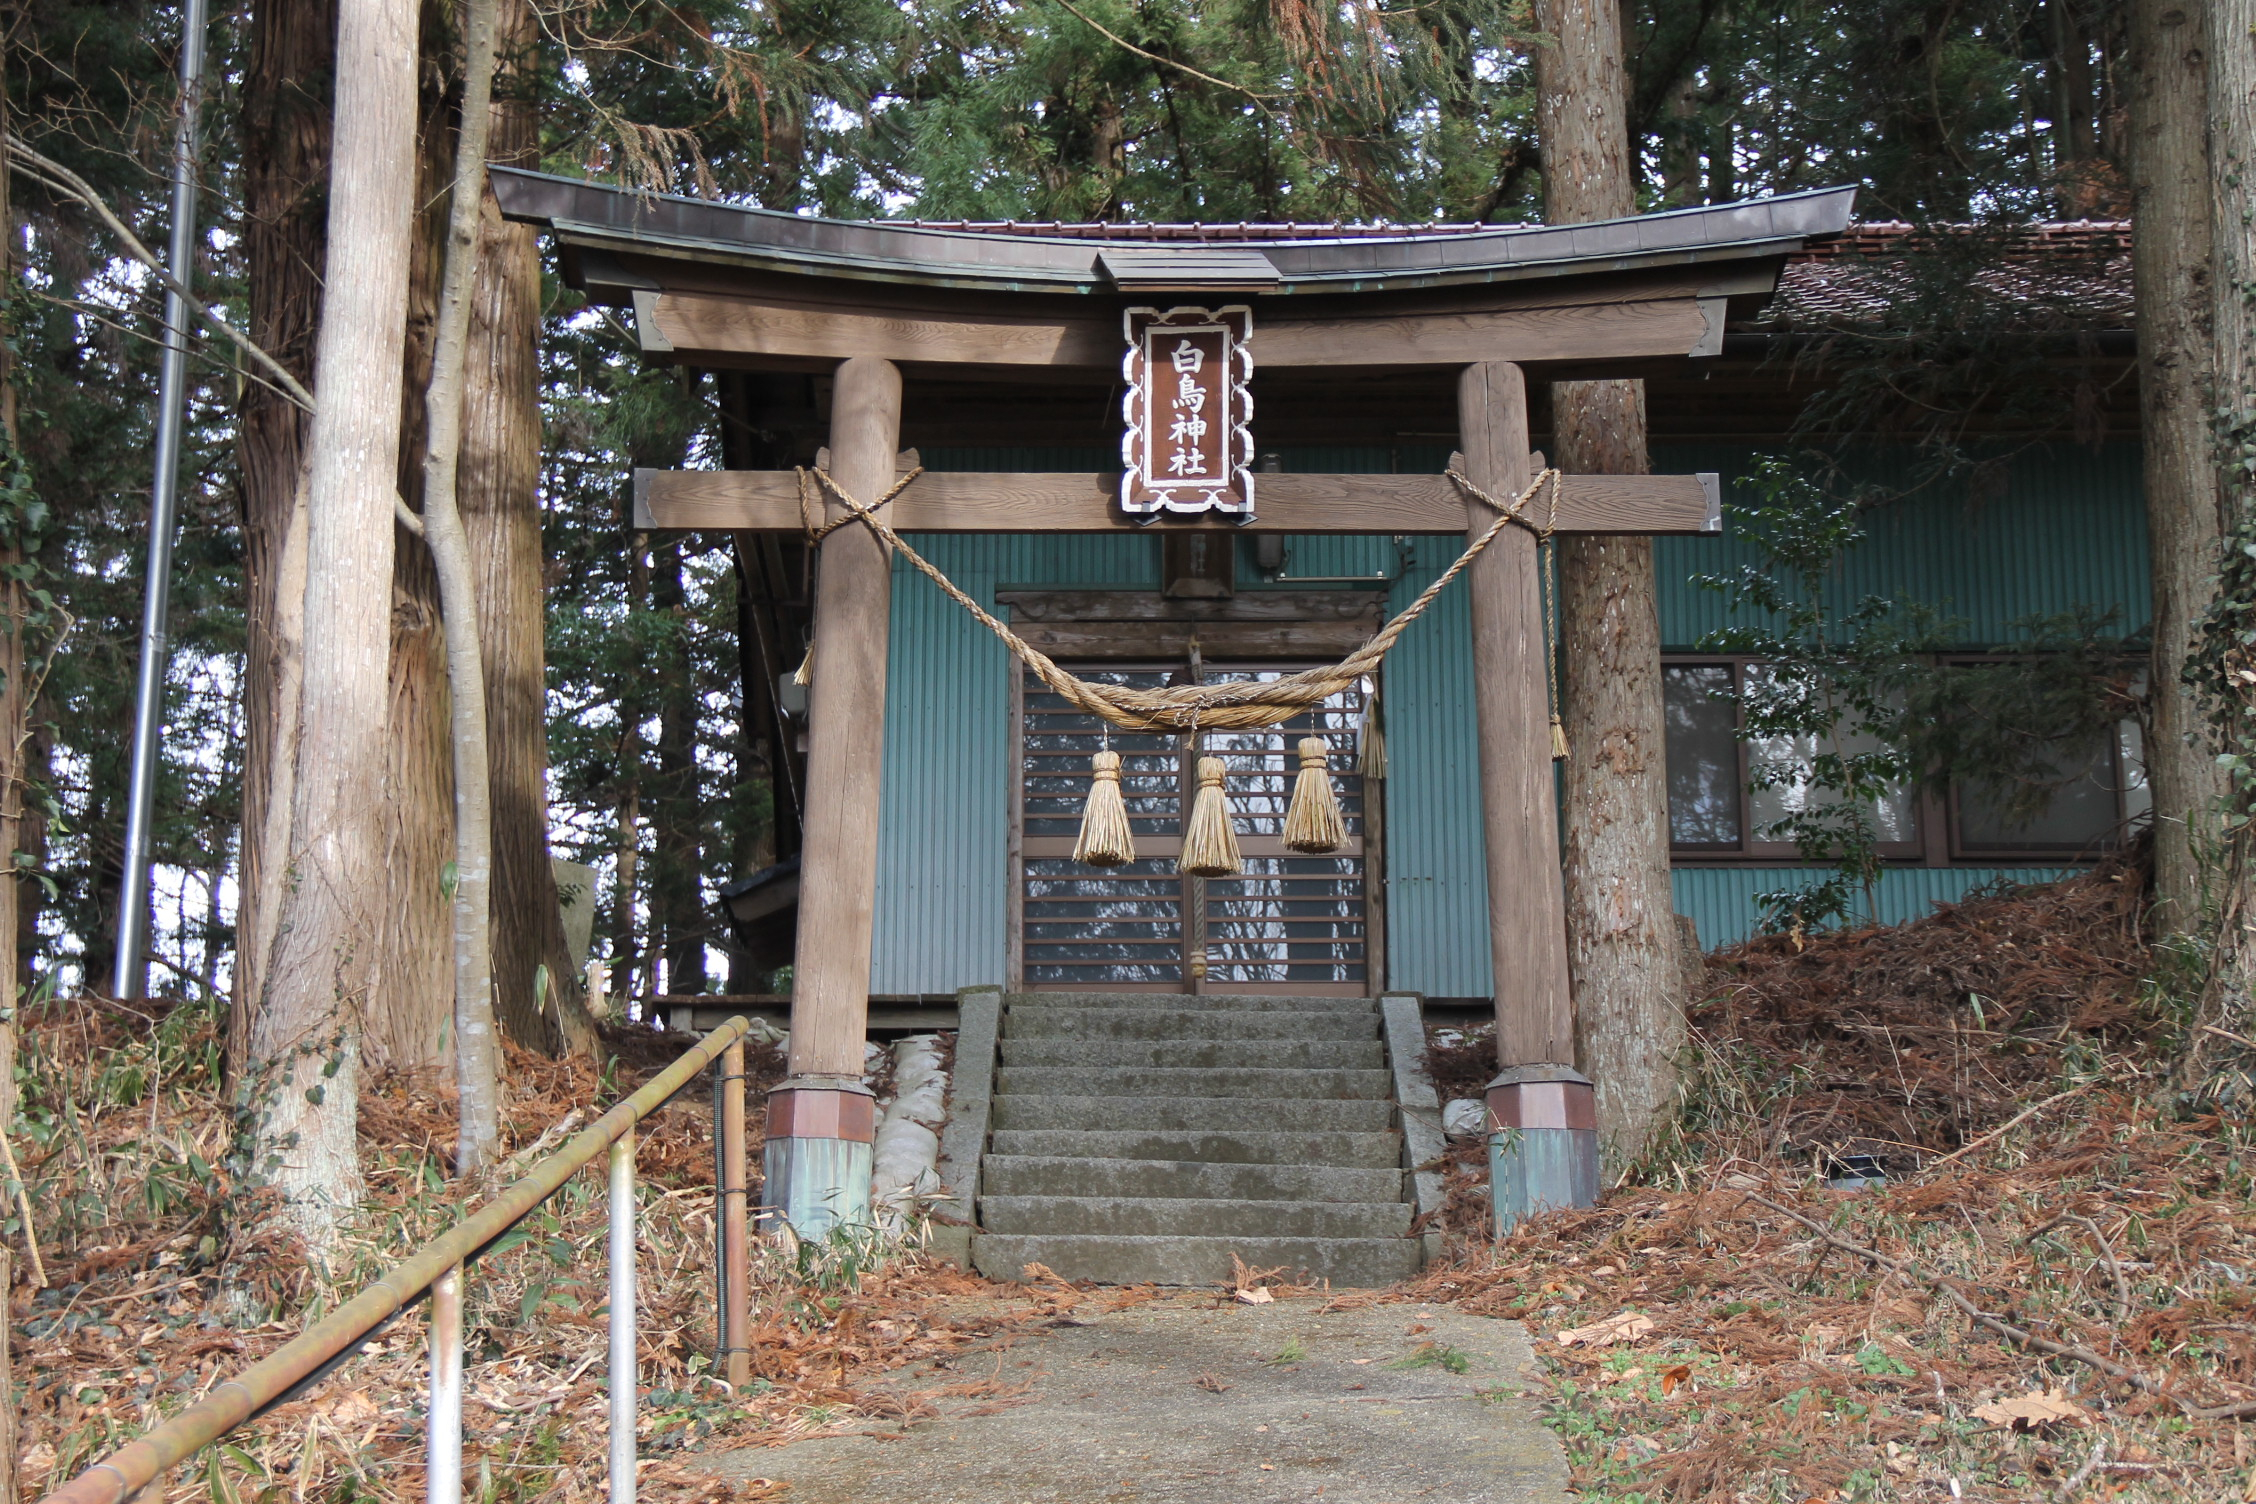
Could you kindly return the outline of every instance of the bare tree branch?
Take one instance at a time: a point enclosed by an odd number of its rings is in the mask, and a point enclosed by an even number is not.
[[[172,275],[103,200],[97,191],[76,173],[11,137],[7,142],[8,154],[18,173],[88,208],[116,235],[129,257],[149,270],[166,289],[178,295],[192,312],[219,332],[270,373],[289,398],[310,415],[316,408],[312,394],[277,360],[247,336],[223,320]]]
[[[1812,1218],[1758,1194],[1749,1193],[1747,1198],[1808,1228],[1829,1246],[1867,1261],[1929,1288],[1981,1327],[2029,1349],[2084,1364],[2178,1407],[2187,1416],[2198,1419],[2224,1419],[2256,1416],[2256,1400],[2201,1406],[2174,1392],[2166,1382],[2083,1347],[2049,1340],[1979,1308],[1951,1283],[1911,1261],[1897,1259],[1833,1233]]]

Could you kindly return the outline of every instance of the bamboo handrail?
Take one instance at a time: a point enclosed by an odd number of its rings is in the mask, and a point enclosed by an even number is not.
[[[330,1315],[174,1417],[87,1467],[63,1487],[48,1494],[41,1504],[122,1504],[163,1474],[283,1398],[334,1361],[461,1264],[472,1259],[561,1188],[570,1176],[630,1136],[637,1124],[745,1036],[750,1022],[740,1015],[721,1025],[667,1068],[470,1217],[425,1244]]]

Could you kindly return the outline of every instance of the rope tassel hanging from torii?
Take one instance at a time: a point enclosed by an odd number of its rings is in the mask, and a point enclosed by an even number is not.
[[[855,519],[995,634],[1022,664],[1067,702],[1124,731],[1197,735],[1202,730],[1268,729],[1314,709],[1360,681],[1373,679],[1386,654],[1431,604],[1508,526],[1518,525],[1536,534],[1540,550],[1548,554],[1559,513],[1561,471],[1546,467],[1509,503],[1489,495],[1453,468],[1446,475],[1464,494],[1495,509],[1497,518],[1451,565],[1364,645],[1337,663],[1272,679],[1177,685],[1148,689],[1086,681],[1063,669],[981,605],[903,540],[877,513],[925,472],[914,467],[871,506],[847,493],[824,468],[798,469],[802,516],[811,545]],[[1087,850],[1092,865],[1120,865],[1133,860],[1133,842],[1119,785],[1120,759],[1107,749],[1092,759],[1093,781],[1077,855]],[[1220,759],[1203,758],[1180,870],[1197,875],[1232,875],[1238,871],[1234,830],[1227,836],[1231,862],[1226,872],[1199,873],[1190,865],[1192,836],[1210,788],[1205,768],[1215,765],[1211,807],[1229,831]],[[818,523],[817,482],[847,510],[848,517]],[[1548,487],[1548,513],[1541,525],[1526,518],[1524,509]],[[1383,764],[1373,719],[1363,747],[1363,760]],[[1556,704],[1555,631],[1545,631],[1545,650]],[[1323,827],[1312,791],[1306,813],[1311,833]],[[1564,756],[1555,709],[1551,715],[1554,757]],[[1100,819],[1104,828],[1092,838],[1090,818]],[[1200,853],[1220,850],[1219,834]],[[1318,767],[1327,797],[1330,793],[1328,774]],[[1303,742],[1303,781],[1309,767]]]
[[[1184,831],[1178,870],[1183,875],[1206,878],[1237,876],[1242,872],[1242,861],[1225,789],[1227,766],[1221,757],[1201,756],[1197,761],[1197,788]]]
[[[1121,786],[1122,755],[1107,748],[1092,755],[1092,785],[1084,807],[1081,828],[1073,854],[1074,862],[1101,867],[1123,866],[1136,860],[1133,836]]]
[[[1345,822],[1329,772],[1329,743],[1319,735],[1301,738],[1298,744],[1299,770],[1284,825],[1283,839],[1287,849],[1304,854],[1332,854],[1346,841]]]

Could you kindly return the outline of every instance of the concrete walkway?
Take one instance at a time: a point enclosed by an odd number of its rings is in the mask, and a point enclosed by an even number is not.
[[[1081,1504],[1101,1500],[1200,1504],[1566,1504],[1568,1471],[1557,1441],[1537,1423],[1535,1402],[1521,1397],[1532,1356],[1518,1324],[1403,1303],[1323,1315],[1321,1299],[1217,1307],[1211,1295],[1178,1296],[1111,1314],[1095,1314],[1096,1300],[1042,1331],[901,1372],[891,1382],[905,1393],[988,1377],[1028,1388],[1000,1408],[994,1399],[941,1400],[942,1416],[906,1428],[679,1459],[687,1469],[786,1481],[790,1504]]]

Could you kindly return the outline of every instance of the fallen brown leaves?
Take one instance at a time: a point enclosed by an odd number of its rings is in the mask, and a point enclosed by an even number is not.
[[[56,1288],[14,1292],[12,1335],[22,1401],[20,1486],[31,1499],[289,1339],[307,1302],[358,1285],[453,1219],[459,1188],[445,1175],[455,1127],[452,1089],[432,1074],[378,1074],[364,1084],[359,1125],[370,1202],[329,1282],[276,1233],[246,1234],[262,1220],[233,1180],[212,1010],[69,1001],[27,1018],[24,1164]],[[909,1363],[949,1363],[1041,1320],[1053,1305],[910,1255],[860,1275],[820,1248],[790,1256],[763,1243],[754,1279],[753,1382],[737,1393],[708,1372],[714,1338],[712,1148],[709,1102],[694,1089],[646,1120],[637,1153],[644,1199],[639,1315],[643,1497],[673,1504],[783,1498],[782,1486],[757,1478],[717,1479],[686,1463],[692,1452],[914,1420],[954,1397],[1009,1404],[1016,1390],[996,1379],[938,1376],[929,1387],[887,1381]],[[572,1183],[475,1264],[466,1283],[466,1470],[488,1504],[569,1504],[601,1498],[605,1440],[604,1193],[598,1173]],[[232,1504],[420,1498],[424,1338],[420,1311],[407,1312],[319,1387],[242,1429],[168,1482],[164,1498]],[[614,1064],[510,1054],[503,1182],[672,1059],[680,1040],[617,1029],[606,1036]],[[763,1081],[781,1077],[774,1051],[755,1051],[749,1064]]]
[[[1586,1498],[1707,1504],[1898,1499],[2024,1501],[2256,1498],[2256,1446],[2224,1409],[2256,1404],[2256,1138],[2242,1119],[2191,1113],[2164,1089],[2170,1034],[2142,1001],[2156,965],[2138,929],[2141,873],[2116,865],[2049,888],[1973,899],[1901,929],[1752,943],[1716,957],[1698,1024],[1701,1069],[1684,1133],[1597,1208],[1540,1219],[1494,1250],[1471,1244],[1488,1213],[1481,1146],[1458,1145],[1449,1164],[1449,1229],[1461,1256],[1411,1288],[1409,1297],[1527,1321],[1553,1382],[1551,1413]],[[1876,1190],[1827,1190],[1821,1171],[1846,1153],[1880,1154],[1894,1179]]]

